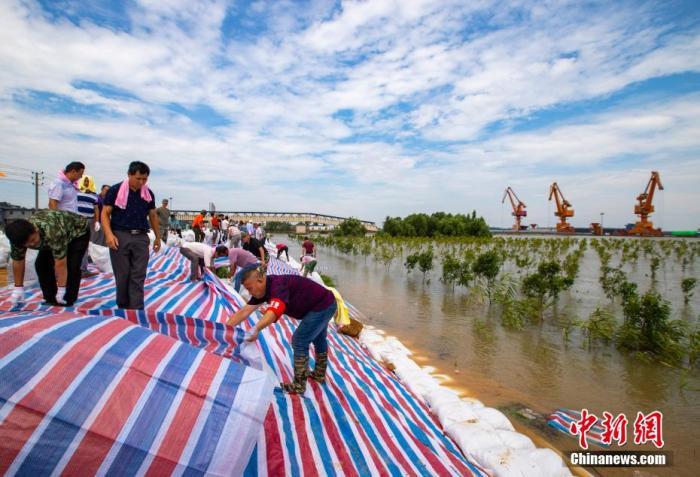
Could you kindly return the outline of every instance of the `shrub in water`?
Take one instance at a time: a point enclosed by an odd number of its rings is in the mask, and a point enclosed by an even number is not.
[[[660,294],[651,290],[640,297],[636,291],[625,297],[623,305],[624,323],[617,333],[617,344],[621,349],[652,354],[661,359],[676,363],[681,361],[685,353],[681,340],[683,339],[686,324],[678,320],[670,320],[671,307],[669,301],[662,298]]]
[[[681,288],[683,292],[684,298],[684,303],[687,305],[690,299],[693,295],[693,289],[695,288],[697,281],[694,277],[686,277],[681,282]]]

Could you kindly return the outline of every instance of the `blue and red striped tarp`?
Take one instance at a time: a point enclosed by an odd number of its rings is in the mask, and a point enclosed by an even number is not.
[[[71,309],[42,307],[39,290],[33,290],[29,302],[20,310],[8,310],[9,291],[0,291],[0,437],[3,443],[0,473],[37,474],[103,473],[164,475],[177,473],[223,475],[486,475],[482,469],[465,458],[441,429],[424,404],[374,359],[353,339],[329,329],[330,361],[327,383],[321,386],[310,380],[306,396],[288,396],[269,383],[291,379],[291,337],[297,321],[285,317],[264,331],[254,345],[241,346],[244,329],[225,326],[226,317],[244,303],[239,295],[208,271],[202,282],[189,283],[189,263],[173,248],[151,258],[146,284],[145,311],[122,311],[115,308],[113,276],[105,274],[83,280],[79,302]],[[270,259],[269,273],[298,273],[274,257]],[[242,326],[247,329],[260,317],[256,313]],[[262,367],[261,372],[247,365]]]

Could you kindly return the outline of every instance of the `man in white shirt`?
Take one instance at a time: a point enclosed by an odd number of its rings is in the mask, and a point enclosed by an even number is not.
[[[77,196],[79,188],[78,181],[82,177],[85,167],[81,162],[72,162],[67,165],[63,171],[59,171],[58,176],[49,186],[48,191],[49,202],[48,207],[53,210],[63,210],[75,213],[78,212]]]
[[[208,268],[214,272],[214,258],[223,257],[228,257],[228,248],[222,245],[214,248],[204,243],[198,242],[185,242],[180,248],[180,253],[191,261],[191,266],[190,281],[200,280],[205,272],[205,268]]]

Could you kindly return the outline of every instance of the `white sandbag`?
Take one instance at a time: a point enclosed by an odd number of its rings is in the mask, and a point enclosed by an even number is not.
[[[395,372],[399,378],[403,375],[414,372],[421,372],[421,369],[415,362],[408,358],[404,357],[397,358],[392,363],[395,367]]]
[[[27,249],[25,255],[24,287],[39,283],[38,282],[35,265],[36,258],[39,250]],[[13,285],[14,281],[13,267],[12,260],[10,259],[7,266],[8,284]]]
[[[477,422],[478,420],[475,413],[475,408],[460,399],[459,401],[449,402],[445,403],[438,407],[433,409],[433,412],[437,417],[444,429],[455,423],[466,421]]]
[[[435,409],[439,408],[443,404],[459,401],[460,399],[457,393],[450,389],[441,386],[438,388],[430,392],[426,397],[426,401],[431,408],[431,409]]]
[[[8,266],[9,259],[9,255],[11,247],[9,240],[2,230],[0,233],[0,267],[4,267]]]
[[[570,476],[571,473],[561,457],[561,456],[551,449],[547,448],[539,448],[531,451],[521,451],[527,459],[535,462],[541,470],[543,475],[561,477]]]
[[[391,336],[385,339],[385,346],[389,349],[395,354],[399,355],[408,356],[412,355],[412,352],[395,337]]]
[[[515,450],[534,450],[535,446],[531,439],[523,434],[514,431],[500,430],[496,430],[495,432],[504,444],[508,447]],[[479,421],[483,423],[485,421]]]
[[[384,341],[384,337],[380,334],[373,330],[366,327],[364,327],[361,332],[358,338],[361,344],[366,346],[370,344],[378,344]]]
[[[552,474],[545,474],[534,460],[528,458],[521,452],[506,448],[492,448],[490,449],[479,449],[469,452],[469,456],[473,459],[480,465],[489,470],[494,477],[545,477]]]
[[[465,397],[461,399],[463,400],[462,401],[474,408],[483,408],[484,404],[480,401],[477,399],[470,397]]]
[[[184,230],[181,232],[182,238],[185,242],[194,242],[195,240],[195,234],[193,230],[191,229],[186,229],[188,230]]]
[[[426,373],[424,373],[406,381],[403,381],[406,387],[407,387],[417,396],[424,400],[429,393],[440,387],[440,384],[431,376]]]
[[[108,247],[101,246],[91,242],[89,244],[88,251],[89,255],[93,262],[102,273],[112,273],[112,268],[109,251]]]
[[[476,451],[492,449],[504,449],[505,445],[495,430],[486,424],[478,422],[474,423],[463,421],[464,422],[453,423],[445,429],[446,433],[453,439],[464,453],[470,455]]]
[[[475,412],[476,417],[481,420],[487,422],[496,429],[510,431],[514,431],[513,425],[507,417],[501,412],[493,408],[483,407],[485,408],[476,409]]]
[[[166,241],[166,245],[170,247],[178,247],[182,245],[183,239],[180,238],[176,233],[170,232],[169,231]]]

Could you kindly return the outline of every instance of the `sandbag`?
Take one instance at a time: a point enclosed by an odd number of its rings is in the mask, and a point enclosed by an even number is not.
[[[364,325],[360,322],[350,317],[350,323],[339,328],[339,332],[346,335],[357,338],[363,330]]]
[[[506,447],[495,430],[487,424],[479,422],[473,423],[466,421],[452,424],[445,429],[446,433],[453,439],[464,453],[471,455],[476,451],[492,449],[500,450]]]
[[[534,461],[542,471],[542,475],[562,477],[569,476],[572,474],[571,473],[561,457],[561,456],[551,449],[547,448],[540,448],[529,451],[517,451],[519,452],[523,452],[524,457]]]
[[[38,283],[35,265],[36,258],[39,250],[27,249],[25,255],[24,286],[30,286]],[[10,259],[7,266],[8,284],[14,284],[14,278],[12,260]]]
[[[507,417],[501,412],[493,408],[484,407],[479,409],[475,409],[474,413],[479,420],[487,422],[496,429],[510,431],[514,431],[513,425]]]
[[[0,231],[0,267],[4,267],[8,266],[9,259],[9,255],[11,247],[9,240],[4,233],[5,232]]]
[[[89,255],[93,262],[102,273],[112,273],[112,268],[109,251],[109,248],[92,243],[89,243],[88,251]]]
[[[523,434],[514,431],[500,430],[495,430],[495,432],[504,444],[508,447],[515,450],[534,450],[535,448],[534,444],[531,439]]]
[[[429,393],[426,397],[426,402],[430,405],[431,409],[436,409],[442,405],[451,402],[455,402],[460,401],[458,394],[454,391],[450,389],[444,387],[440,387]]]
[[[475,413],[476,408],[461,400],[458,401],[448,402],[443,404],[433,410],[442,426],[446,428],[455,423],[466,421],[469,421],[473,423],[479,421]]]
[[[188,229],[181,232],[182,238],[183,241],[188,242],[195,242],[195,234],[193,230],[192,229]]]
[[[545,477],[552,474],[545,474],[534,460],[528,458],[520,452],[505,448],[491,448],[489,449],[476,449],[469,452],[469,456],[473,459],[480,465],[489,470],[494,477]]]

